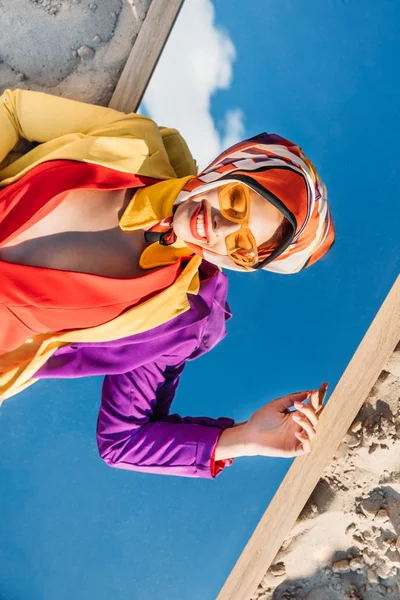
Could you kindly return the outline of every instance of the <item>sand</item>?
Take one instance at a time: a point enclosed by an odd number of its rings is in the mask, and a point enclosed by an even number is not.
[[[152,0],[0,0],[0,93],[8,88],[20,88],[41,91],[82,101],[104,105],[108,104]]]
[[[252,600],[363,600],[400,599],[400,371],[400,348],[399,344],[337,451],[335,456],[323,474],[290,534],[285,541],[254,595]]]

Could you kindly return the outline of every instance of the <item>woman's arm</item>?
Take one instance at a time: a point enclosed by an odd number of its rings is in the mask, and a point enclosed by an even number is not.
[[[150,473],[189,477],[212,478],[223,469],[225,462],[220,462],[214,471],[212,462],[214,450],[221,432],[226,428],[232,427],[234,421],[228,418],[188,417],[183,418],[176,414],[168,414],[185,362],[170,366],[159,361],[148,364],[124,374],[106,376],[103,385],[102,398],[98,421],[97,438],[100,455],[107,464],[114,467]]]

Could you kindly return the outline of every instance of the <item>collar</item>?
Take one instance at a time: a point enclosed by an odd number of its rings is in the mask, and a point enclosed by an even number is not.
[[[188,181],[193,180],[193,175],[181,178],[165,180],[137,190],[125,210],[119,221],[120,228],[125,231],[131,231],[140,229],[147,230],[172,216],[174,205],[178,196]],[[140,268],[149,269],[171,264],[183,256],[193,256],[193,251],[178,237],[174,243],[166,246],[161,244],[157,241],[147,246],[142,253],[139,262]]]

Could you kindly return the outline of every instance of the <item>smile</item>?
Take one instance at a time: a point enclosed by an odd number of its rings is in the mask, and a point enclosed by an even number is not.
[[[208,227],[208,216],[204,201],[203,200],[195,210],[190,220],[190,230],[193,237],[198,240],[202,241],[209,242]]]

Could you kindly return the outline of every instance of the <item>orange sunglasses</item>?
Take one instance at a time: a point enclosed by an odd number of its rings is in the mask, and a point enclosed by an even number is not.
[[[232,261],[243,267],[253,267],[259,262],[257,243],[251,231],[248,227],[250,210],[250,192],[248,187],[240,183],[231,183],[223,187],[219,192],[218,197],[221,214],[227,219],[235,223],[241,224],[241,228],[235,232],[228,235],[225,240],[227,252]]]

